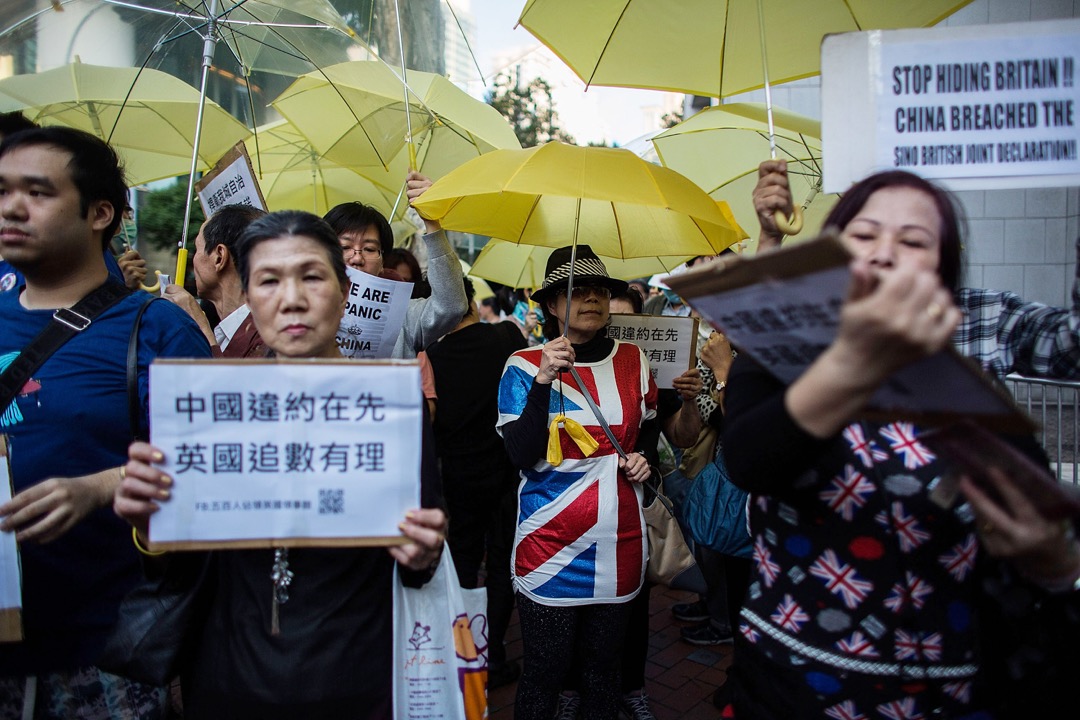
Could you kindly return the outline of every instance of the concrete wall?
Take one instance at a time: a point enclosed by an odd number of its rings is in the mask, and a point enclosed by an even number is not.
[[[1025,299],[1055,305],[1071,304],[1070,295],[1076,271],[1076,242],[1080,234],[1080,187],[998,191],[970,191],[957,194],[967,214],[970,230],[966,249],[968,262],[965,285],[1015,291]],[[976,0],[942,22],[943,26],[977,25],[1080,17],[1080,0]],[[820,119],[820,76],[772,88],[774,105]],[[764,102],[764,91],[758,91],[730,98],[734,102]]]

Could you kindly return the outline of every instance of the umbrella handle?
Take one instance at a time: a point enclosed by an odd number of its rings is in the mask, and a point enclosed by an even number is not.
[[[803,228],[803,211],[801,207],[795,205],[791,218],[787,218],[781,211],[777,210],[774,214],[774,222],[777,228],[786,235],[793,236],[798,234]]]
[[[160,289],[161,285],[161,281],[160,279],[162,274],[160,270],[155,270],[155,274],[157,278],[157,282],[152,285],[141,284],[141,289],[149,293],[157,293]]]
[[[176,270],[175,275],[175,284],[183,287],[185,280],[188,256],[188,252],[187,248],[182,247],[178,249]]]

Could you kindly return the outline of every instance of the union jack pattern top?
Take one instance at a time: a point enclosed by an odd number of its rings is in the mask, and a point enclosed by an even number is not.
[[[822,705],[807,714],[835,718],[928,718],[944,702],[959,716],[973,712],[970,695],[946,689],[972,683],[978,669],[975,610],[977,542],[966,503],[945,510],[930,501],[929,490],[942,470],[932,452],[919,439],[919,429],[908,422],[854,424],[843,431],[808,472],[783,489],[756,496],[751,508],[756,569],[743,613],[743,637],[775,662],[797,666],[802,677],[820,693]],[[858,675],[878,676],[873,683],[852,681]]]
[[[532,468],[522,471],[518,494],[519,506],[512,561],[515,588],[539,604],[564,606],[627,601],[637,595],[644,577],[646,551],[640,487],[629,482],[618,468],[618,456],[571,375],[565,374],[562,381],[553,382],[548,411],[548,423],[560,412],[581,424],[600,445],[588,459],[564,432],[559,432],[564,461],[555,468],[542,457]],[[627,450],[634,448],[642,422],[656,416],[657,390],[644,355],[636,345],[615,341],[613,351],[600,362],[574,364],[586,389],[598,405],[620,445]],[[541,361],[542,346],[520,350],[509,357],[500,383],[498,428],[520,417]]]

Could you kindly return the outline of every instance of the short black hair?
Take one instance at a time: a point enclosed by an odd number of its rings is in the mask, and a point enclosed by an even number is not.
[[[115,150],[107,143],[93,135],[77,129],[57,126],[28,128],[6,137],[0,145],[0,157],[19,147],[49,145],[68,153],[72,156],[68,164],[73,182],[79,193],[82,216],[87,218],[90,204],[99,201],[107,202],[113,207],[113,219],[102,233],[102,249],[107,248],[121,223],[124,210],[128,207],[128,190],[123,167]]]
[[[213,213],[206,223],[202,230],[204,241],[204,251],[208,254],[217,246],[223,244],[235,261],[237,254],[237,249],[240,238],[251,223],[267,214],[264,210],[248,205],[235,204],[222,207]]]
[[[938,273],[944,286],[954,293],[959,289],[963,262],[963,238],[965,234],[964,220],[951,193],[915,174],[900,170],[890,170],[873,174],[857,183],[844,193],[825,219],[823,226],[841,231],[854,219],[873,193],[879,190],[895,187],[911,188],[925,193],[935,204],[942,219]]]
[[[13,112],[0,113],[0,138],[4,138],[15,133],[25,130],[37,128],[37,124],[27,118],[20,111],[11,111]]]
[[[326,221],[316,215],[307,212],[294,210],[286,210],[267,214],[250,223],[241,236],[237,245],[236,261],[243,289],[247,291],[250,272],[250,256],[254,249],[263,242],[290,236],[300,236],[312,239],[325,250],[332,269],[342,288],[347,288],[349,283],[343,256],[337,235]]]
[[[629,286],[627,289],[621,292],[613,292],[609,300],[624,300],[628,302],[632,305],[635,314],[643,314],[643,309],[644,301],[639,291]]]
[[[360,233],[370,227],[375,227],[378,234],[383,258],[393,249],[393,231],[385,216],[378,210],[372,206],[356,201],[339,204],[332,208],[324,215],[324,219],[338,236],[348,232]],[[340,244],[338,248],[340,253]]]

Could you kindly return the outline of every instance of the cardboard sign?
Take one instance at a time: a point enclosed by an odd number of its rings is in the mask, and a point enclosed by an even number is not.
[[[21,617],[21,569],[19,552],[14,532],[0,533],[0,642],[12,642],[24,640]],[[13,496],[12,478],[8,461],[7,442],[6,436],[0,434],[0,504],[10,501]]]
[[[267,205],[255,177],[245,144],[240,141],[215,164],[214,168],[202,177],[194,186],[205,217],[209,217],[220,208],[229,205],[243,204],[267,210]]]
[[[634,343],[640,347],[649,363],[651,373],[658,388],[672,388],[674,379],[696,365],[696,342],[698,322],[696,318],[627,314],[611,314],[608,332],[610,338]]]
[[[166,454],[160,469],[173,478],[172,496],[150,520],[149,536],[152,548],[189,549],[232,547],[389,545],[404,542],[397,526],[407,511],[420,505],[421,392],[417,361],[373,362],[313,359],[224,361],[158,360],[150,367],[151,442]]]
[[[787,385],[797,379],[835,339],[840,323],[839,315],[849,288],[851,257],[836,236],[826,236],[758,256],[724,258],[669,280],[672,289],[716,327],[722,330],[739,351],[747,353]],[[986,425],[1016,431],[1033,431],[1033,422],[1016,407],[1009,393],[990,382],[974,362],[961,356],[951,347],[900,369],[879,388],[861,415],[867,418],[907,419],[924,424],[950,422],[967,415]]]
[[[1080,48],[1080,20],[848,33],[826,37],[822,46],[822,80],[824,192],[842,192],[869,173],[887,169],[905,169],[957,189],[987,189],[1080,185],[1080,85],[1076,77]]]
[[[395,343],[403,325],[409,306],[413,284],[383,279],[347,266],[346,270],[351,284],[346,309],[336,337],[338,348],[344,357],[359,359],[385,359],[391,357]]]

